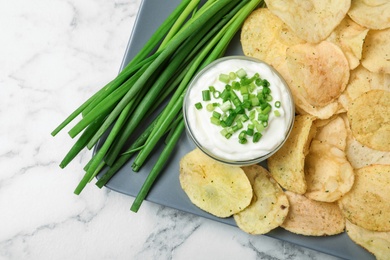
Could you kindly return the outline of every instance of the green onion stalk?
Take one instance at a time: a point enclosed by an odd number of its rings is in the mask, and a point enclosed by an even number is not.
[[[86,172],[73,193],[80,194],[87,184],[98,176],[96,184],[100,189],[132,158],[136,156],[132,166],[133,171],[139,171],[159,144],[165,145],[130,209],[136,212],[152,187],[158,176],[162,172],[178,141],[183,132],[182,105],[187,86],[197,72],[216,59],[223,56],[231,40],[240,28],[248,15],[264,1],[260,0],[209,0],[200,6],[200,0],[183,0],[159,27],[144,46],[116,77],[84,102],[52,131],[53,137],[81,115],[80,119],[68,132],[71,138],[79,137],[61,162],[59,167],[64,168],[84,149],[91,149],[98,146],[91,159],[84,168]],[[136,132],[140,133],[135,139]]]

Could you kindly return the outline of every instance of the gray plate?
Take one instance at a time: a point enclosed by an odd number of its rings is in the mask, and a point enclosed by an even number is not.
[[[186,212],[231,225],[236,226],[232,218],[223,219],[215,217],[199,209],[191,203],[185,193],[181,189],[178,176],[179,172],[179,159],[195,147],[189,139],[186,134],[183,134],[166,167],[159,177],[152,189],[147,198],[148,201],[180,210]],[[179,0],[171,0],[167,1],[155,0],[143,0],[131,35],[121,68],[130,61],[133,56],[138,52],[156,29],[181,1]],[[345,233],[339,235],[327,237],[310,237],[297,235],[284,230],[282,228],[278,228],[266,235],[268,236],[322,252],[342,258],[349,259],[375,259],[372,255],[351,241]],[[151,161],[137,173],[133,173],[131,167],[132,161],[123,167],[121,171],[114,176],[106,186],[108,188],[127,195],[135,197],[137,194],[159,153],[162,149],[162,144],[161,147],[150,159]],[[236,35],[228,50],[226,55],[242,55],[241,46],[239,42],[239,35]]]

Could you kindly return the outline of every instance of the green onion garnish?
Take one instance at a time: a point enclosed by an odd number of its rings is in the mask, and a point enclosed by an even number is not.
[[[195,104],[195,108],[198,110],[202,109],[203,108],[202,103],[199,102]]]
[[[211,100],[210,91],[208,90],[204,90],[203,89],[202,94],[203,101],[209,101]]]

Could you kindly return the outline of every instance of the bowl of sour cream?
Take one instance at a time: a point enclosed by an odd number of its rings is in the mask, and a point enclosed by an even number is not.
[[[289,135],[293,125],[295,110],[291,92],[285,81],[275,69],[266,63],[256,59],[244,56],[227,56],[219,59],[211,63],[199,72],[193,79],[189,85],[183,102],[183,114],[187,133],[197,147],[212,158],[223,163],[240,166],[258,163],[265,160],[277,151],[282,146]]]

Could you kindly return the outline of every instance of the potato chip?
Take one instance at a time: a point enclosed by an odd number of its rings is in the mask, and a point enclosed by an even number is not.
[[[271,0],[265,0],[265,2],[270,11],[276,15],[287,24],[298,37],[308,42],[317,43],[325,39],[342,20],[346,16],[351,4],[351,0],[335,0],[323,1],[309,0],[293,1]]]
[[[347,134],[346,150],[345,150],[348,161],[351,163],[352,167],[356,169],[371,165],[372,164],[386,164],[390,165],[390,152],[375,150],[363,145],[354,138],[351,131],[349,127],[349,123],[346,115],[342,114],[341,116],[346,124]]]
[[[326,120],[317,120],[314,122],[316,126],[317,130],[316,136],[314,138],[324,143],[332,145],[336,147],[342,151],[344,151],[346,147],[347,133],[347,129],[344,121],[342,117],[338,115],[330,119]]]
[[[210,158],[198,149],[195,149],[183,157],[180,162],[180,173],[179,178],[181,186],[193,204],[205,211],[219,217],[228,217],[244,209],[250,204],[253,194],[251,185],[244,171],[239,167],[233,167],[219,162]]]
[[[366,229],[376,231],[390,231],[390,180],[390,165],[372,165],[355,170],[355,181],[351,190],[338,201],[340,207],[344,215],[348,220],[357,225]]]
[[[380,73],[390,73],[390,28],[383,30],[376,31],[374,30],[370,30],[367,35],[363,47],[362,58],[361,62],[364,67],[373,72]]]
[[[390,92],[382,90],[371,90],[356,98],[350,106],[347,115],[352,132],[355,138],[361,143],[373,149],[384,151],[390,151]]]
[[[294,126],[288,138],[282,147],[273,155],[267,160],[269,171],[273,178],[285,189],[301,194],[305,193],[307,187],[304,172],[304,165],[305,157],[308,152],[309,145],[312,138],[315,134],[315,130],[312,126],[314,117],[307,115],[300,115],[295,117]]]
[[[348,61],[351,70],[357,67],[360,63],[362,55],[363,43],[368,31],[368,29],[356,23],[347,16],[346,16],[330,35],[326,40],[331,42],[337,45],[341,48],[345,55]]]
[[[381,89],[385,90],[390,91],[390,74],[379,73],[375,73],[371,72],[362,66],[360,65],[355,69],[351,71],[350,78],[345,90],[339,97],[339,101],[347,111],[351,103],[354,99],[358,97],[362,94],[370,90],[377,89]]]
[[[298,43],[304,42],[297,37],[296,37],[278,17],[273,14],[266,8],[259,8],[252,12],[245,21],[242,27],[240,39],[244,55],[260,59],[270,64],[276,57],[285,57],[285,54],[287,47]]]
[[[354,172],[352,166],[348,161],[344,152],[329,142],[325,142],[314,139],[311,144],[309,152],[305,159],[305,174],[307,186],[307,190],[305,194],[308,198],[318,201],[329,202],[333,202],[339,199],[350,190],[354,182]]]
[[[288,48],[286,52],[287,64],[292,80],[302,96],[313,106],[318,106],[322,107],[331,103],[337,99],[345,89],[349,79],[349,64],[344,54],[338,46],[330,42],[324,41],[318,44],[299,44]]]
[[[348,11],[348,15],[357,23],[365,27],[376,30],[388,28],[390,27],[390,2],[387,0],[353,0],[351,4],[350,10]]]
[[[267,170],[258,165],[254,165],[243,167],[243,169],[250,179],[252,179],[252,186],[254,193],[251,204],[241,212],[234,214],[234,219],[238,227],[242,230],[250,234],[264,234],[280,226],[287,216],[289,205],[288,199],[279,185],[269,174]]]
[[[390,259],[390,232],[380,232],[368,230],[358,226],[354,224],[347,220],[346,223],[346,231],[350,239],[370,252],[375,255],[376,259],[381,260]]]
[[[290,73],[287,66],[287,61],[284,59],[274,59],[271,64],[282,76],[285,80],[289,87],[292,93],[295,106],[295,109],[299,114],[304,115],[308,114],[320,119],[327,119],[331,117],[336,113],[337,113],[339,109],[339,104],[337,100],[337,102],[333,102],[323,107],[319,106],[314,106],[309,103],[302,95],[299,86],[293,81]]]
[[[308,198],[303,195],[300,195],[292,192],[286,191],[287,196],[290,204],[289,212],[281,227],[291,232],[298,234],[312,236],[323,236],[339,234],[344,231],[345,225],[345,219],[336,203],[331,203],[315,201]]]

